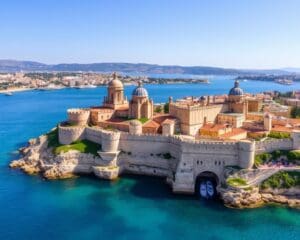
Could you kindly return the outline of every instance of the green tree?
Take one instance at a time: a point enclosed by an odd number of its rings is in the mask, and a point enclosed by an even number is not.
[[[291,114],[290,112],[292,118],[300,118],[300,108],[295,106],[295,108],[294,106],[291,110]]]
[[[169,113],[169,103],[165,103],[164,106],[164,113]]]

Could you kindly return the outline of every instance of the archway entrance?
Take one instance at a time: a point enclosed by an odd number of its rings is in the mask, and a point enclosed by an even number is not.
[[[207,199],[212,199],[216,197],[217,196],[217,192],[216,188],[219,182],[219,180],[218,176],[214,173],[209,171],[206,171],[199,174],[196,179],[195,190],[195,192],[199,197]]]

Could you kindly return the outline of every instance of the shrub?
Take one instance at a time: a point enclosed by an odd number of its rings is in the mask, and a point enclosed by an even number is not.
[[[294,163],[298,160],[300,160],[300,152],[298,151],[290,151],[289,153],[288,151],[287,157],[290,162]]]
[[[48,142],[48,147],[52,147],[54,148],[62,145],[59,143],[58,136],[58,128],[56,128],[50,132],[46,134]]]
[[[300,186],[300,173],[298,172],[278,172],[263,182],[261,186],[263,189],[268,188],[289,188],[297,186]]]
[[[258,166],[265,163],[271,159],[272,157],[273,156],[269,153],[261,153],[263,154],[259,154],[255,156],[255,165]]]
[[[300,118],[300,108],[298,107],[293,107],[291,110],[290,114],[292,118]]]
[[[164,106],[164,113],[169,113],[169,103],[165,103]]]
[[[268,135],[268,137],[278,139],[283,139],[292,137],[290,135],[290,133],[283,132],[279,132],[271,131]]]

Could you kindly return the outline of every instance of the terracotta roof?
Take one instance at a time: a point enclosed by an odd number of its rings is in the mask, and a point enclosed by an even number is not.
[[[247,131],[243,129],[239,128],[233,128],[231,132],[226,133],[220,136],[222,138],[227,138],[237,135],[244,133],[247,133]]]
[[[202,130],[200,129],[207,130],[211,130],[216,131],[227,128],[228,127],[224,124],[218,124],[208,123],[204,125],[199,129]]]
[[[272,127],[272,131],[285,132],[292,132],[293,128],[289,128],[284,126],[278,125],[276,125]]]
[[[152,120],[153,121],[149,121],[143,125],[143,127],[150,128],[155,128],[156,129],[160,127],[160,126],[161,125],[156,122]]]
[[[159,124],[160,124],[166,120],[167,119],[176,119],[176,118],[168,114],[162,114],[154,116],[152,120],[158,123]]]

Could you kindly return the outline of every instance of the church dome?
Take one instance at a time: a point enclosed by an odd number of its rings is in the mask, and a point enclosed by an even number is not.
[[[109,83],[109,87],[118,88],[123,88],[123,83],[117,78],[117,74],[115,73],[113,73],[113,81],[112,79]]]
[[[239,81],[236,80],[233,88],[230,89],[229,94],[229,95],[240,96],[244,94],[243,90],[239,87]]]
[[[148,93],[146,89],[142,87],[142,83],[140,82],[139,82],[137,87],[133,90],[132,95],[133,96],[144,97],[148,97]]]

